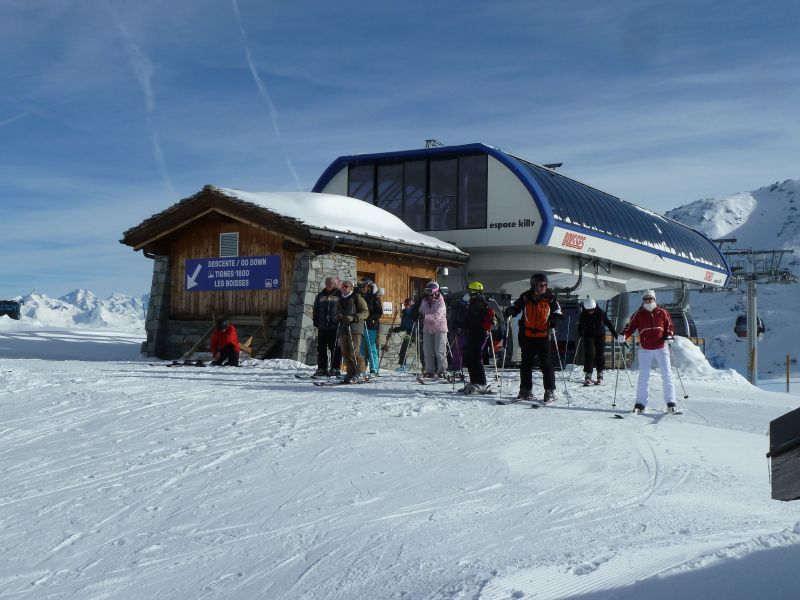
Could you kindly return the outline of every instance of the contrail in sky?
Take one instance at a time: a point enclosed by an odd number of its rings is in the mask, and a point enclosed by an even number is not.
[[[233,8],[243,41],[243,46],[247,62],[258,91],[267,104],[276,137],[280,140],[281,136],[278,123],[278,115],[277,110],[266,88],[266,86],[259,75],[258,70],[254,62],[249,48],[249,44],[247,36],[243,26],[237,0],[232,0]],[[287,156],[287,165],[297,185],[298,190],[302,191],[303,187],[292,163],[291,158]]]
[[[280,137],[277,112],[276,108],[261,78],[255,65],[249,47],[249,43],[241,19],[238,6],[238,0],[232,0],[233,8],[242,37],[245,54],[253,78],[260,94],[267,104],[270,112],[273,128],[276,135]]]
[[[30,113],[26,111],[8,119],[0,121],[0,127],[7,125],[23,118],[29,115]]]
[[[164,153],[152,118],[155,112],[155,96],[152,84],[153,66],[147,57],[132,39],[124,25],[113,11],[109,8],[113,21],[124,39],[134,73],[144,95],[148,133],[153,147],[153,155],[166,186],[171,194],[177,195],[173,185],[168,171]]]

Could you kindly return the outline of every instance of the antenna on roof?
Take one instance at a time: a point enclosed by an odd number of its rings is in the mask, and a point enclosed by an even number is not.
[[[426,139],[425,142],[425,148],[445,147],[445,144],[436,139]]]
[[[562,166],[563,166],[563,162],[558,162],[560,163],[551,163],[542,165],[544,166],[544,167],[549,169],[554,170]]]

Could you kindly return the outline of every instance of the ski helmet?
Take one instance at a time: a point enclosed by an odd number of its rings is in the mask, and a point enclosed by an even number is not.
[[[596,306],[596,302],[593,298],[589,297],[583,302],[583,305],[584,309],[589,310],[595,309],[597,305]]]
[[[224,318],[220,318],[216,320],[216,329],[220,331],[221,331],[225,330],[228,326],[228,320]]]
[[[547,284],[548,280],[547,276],[543,273],[536,273],[531,276],[530,280],[530,284],[531,288],[535,287],[537,283],[543,283]]]
[[[475,294],[483,292],[484,288],[483,284],[477,281],[469,282],[468,289],[471,294]]]
[[[426,292],[428,292],[434,294],[440,291],[440,287],[437,282],[431,281],[426,286]]]

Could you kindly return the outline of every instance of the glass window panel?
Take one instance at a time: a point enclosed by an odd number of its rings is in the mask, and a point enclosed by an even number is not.
[[[397,164],[395,165],[379,165],[377,168],[377,194],[376,205],[381,208],[401,218],[403,217],[403,164]]]
[[[426,231],[425,222],[425,206],[427,175],[426,160],[406,162],[404,166],[404,204],[403,219],[407,225],[416,231]]]
[[[374,165],[364,165],[362,166],[352,166],[349,168],[348,187],[348,196],[360,199],[374,205],[373,189],[374,189]]]
[[[460,157],[458,161],[458,228],[485,228],[487,223],[487,197],[488,161],[486,155]]]
[[[457,205],[458,201],[457,192],[457,172],[458,160],[454,159],[439,159],[430,161],[430,180],[428,214],[428,230],[452,230],[457,228]]]

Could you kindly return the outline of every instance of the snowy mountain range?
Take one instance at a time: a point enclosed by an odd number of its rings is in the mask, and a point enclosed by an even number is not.
[[[143,332],[149,293],[138,297],[132,297],[119,293],[113,294],[106,299],[100,299],[91,292],[81,289],[77,289],[57,299],[35,291],[25,296],[14,298],[23,302],[21,309],[21,321],[38,324],[45,326],[95,328],[129,332]]]

